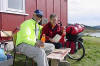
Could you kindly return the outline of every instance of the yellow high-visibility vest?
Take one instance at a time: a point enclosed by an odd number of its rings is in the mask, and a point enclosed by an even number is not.
[[[38,24],[37,26],[36,25],[37,23],[35,20],[31,19],[29,20],[27,20],[22,23],[20,27],[20,30],[17,34],[16,46],[17,45],[18,45],[22,43],[30,44],[30,45],[34,46],[36,44],[36,32],[35,34],[36,30],[36,27],[37,27],[39,28],[38,34],[38,38],[37,39],[40,40],[41,30],[42,32],[42,26]]]

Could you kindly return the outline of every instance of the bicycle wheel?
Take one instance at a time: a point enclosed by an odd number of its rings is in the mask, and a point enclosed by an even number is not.
[[[78,60],[78,61],[82,59],[85,55],[85,49],[83,45],[83,42],[82,42],[78,40],[77,43],[80,44],[80,48],[76,49],[76,52],[73,54],[69,53],[68,56],[70,59],[74,60]]]

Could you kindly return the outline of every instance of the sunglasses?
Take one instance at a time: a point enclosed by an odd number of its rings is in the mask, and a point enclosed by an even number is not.
[[[35,15],[39,18],[42,18],[42,16],[40,15]]]

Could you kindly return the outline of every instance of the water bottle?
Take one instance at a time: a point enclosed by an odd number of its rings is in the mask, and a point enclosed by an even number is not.
[[[7,60],[13,58],[11,54],[6,54],[7,58]]]
[[[43,34],[41,40],[41,42],[45,43],[45,34]],[[44,48],[44,44],[43,46],[40,47]]]
[[[4,49],[0,48],[0,61],[8,60],[7,59],[7,57],[4,52]]]

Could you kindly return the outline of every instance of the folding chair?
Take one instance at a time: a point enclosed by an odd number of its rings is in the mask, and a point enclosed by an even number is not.
[[[13,38],[14,50],[14,57],[13,62],[13,66],[15,66],[15,62],[16,54],[23,55],[25,55],[21,53],[16,51],[16,45],[17,33],[15,33],[14,35],[13,33]],[[24,66],[26,66],[28,58],[26,55],[25,63]],[[34,66],[34,61],[32,59],[32,66]]]

